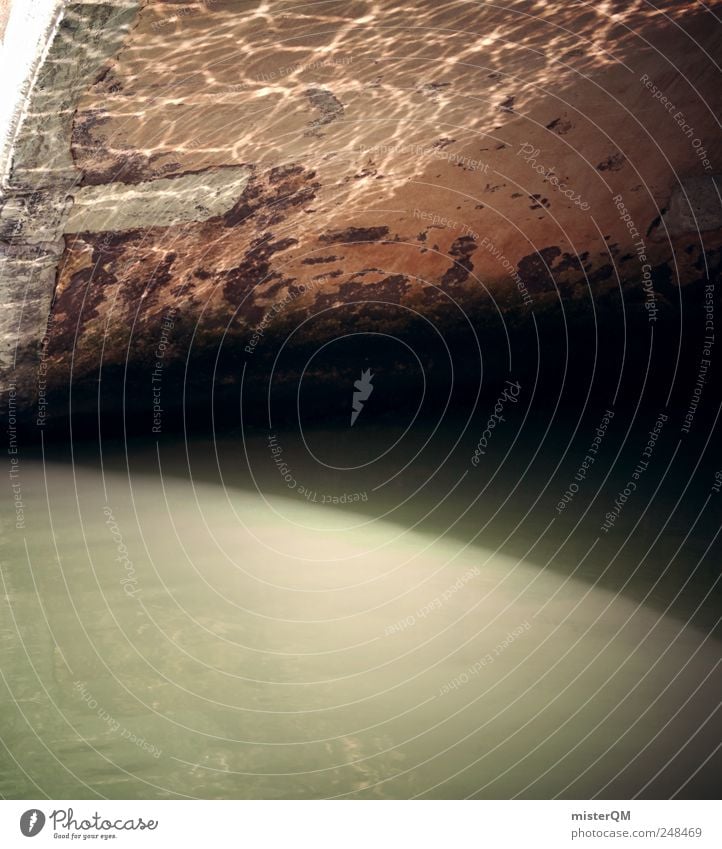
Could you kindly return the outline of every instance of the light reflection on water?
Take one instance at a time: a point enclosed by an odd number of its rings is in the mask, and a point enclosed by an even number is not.
[[[10,528],[2,570],[5,598],[1,649],[5,708],[0,721],[6,745],[0,790],[6,796],[105,797],[411,797],[601,795],[620,798],[639,792],[708,715],[715,693],[719,645],[682,621],[570,576],[488,547],[370,517],[359,510],[334,508],[220,485],[183,474],[182,450],[167,455],[160,478],[152,448],[133,462],[132,487],[116,458],[107,457],[104,481],[96,465],[46,464],[49,518],[42,465],[26,461],[22,469],[25,531]],[[693,771],[709,752],[709,736],[702,732],[650,786],[658,794],[679,785],[678,775]]]

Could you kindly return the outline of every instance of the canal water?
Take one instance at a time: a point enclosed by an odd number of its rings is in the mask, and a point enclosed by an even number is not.
[[[453,462],[441,465],[442,453],[421,454],[401,475],[390,459],[371,461],[399,435],[380,428],[356,446],[332,431],[306,434],[306,446],[287,433],[240,434],[219,440],[141,442],[20,456],[21,513],[4,511],[1,628],[0,792],[5,798],[210,798],[609,797],[713,794],[711,754],[719,742],[720,645],[714,633],[718,604],[713,594],[718,525],[704,491],[689,517],[673,508],[690,470],[668,468],[668,456],[649,472],[650,493],[625,505],[611,533],[601,531],[605,515],[637,459],[638,446],[622,457],[623,472],[595,497],[603,476],[586,481],[563,514],[555,509],[580,465],[575,443],[557,473],[538,453],[526,478],[521,473],[538,444],[516,445],[518,462],[471,464],[477,439],[457,447]]]

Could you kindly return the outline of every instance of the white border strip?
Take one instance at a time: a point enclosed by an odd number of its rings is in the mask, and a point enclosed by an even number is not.
[[[10,846],[27,845],[20,828],[21,817],[26,828],[31,821],[35,847],[56,842],[62,836],[71,844],[86,845],[89,839],[118,847],[139,845],[169,847],[202,846],[232,846],[287,849],[294,846],[311,846],[315,849],[371,849],[398,846],[431,849],[442,847],[502,847],[511,849],[614,845],[622,847],[717,849],[722,845],[722,832],[717,803],[685,800],[641,801],[375,801],[363,803],[352,801],[64,801],[0,802],[0,844]]]

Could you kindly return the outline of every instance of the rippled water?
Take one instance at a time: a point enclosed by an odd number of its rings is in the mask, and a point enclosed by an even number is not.
[[[308,496],[291,493],[269,459],[267,439],[227,440],[218,446],[226,486],[220,483],[211,444],[190,445],[191,476],[183,443],[133,446],[128,467],[124,451],[106,450],[103,467],[88,454],[75,462],[21,462],[24,529],[6,525],[1,640],[2,688],[0,792],[7,797],[456,797],[669,795],[677,790],[714,749],[719,647],[702,619],[686,625],[700,598],[681,602],[678,592],[693,570],[693,552],[674,563],[664,581],[655,584],[649,569],[638,574],[635,547],[624,548],[604,581],[601,549],[585,531],[567,554],[535,528],[519,527],[513,554],[491,526],[475,539],[442,516],[415,523],[429,505],[393,510],[404,498],[366,491],[366,499],[343,505],[321,504],[324,491],[341,492],[296,461],[294,474],[309,482]],[[470,491],[461,487],[444,501],[450,515],[461,516]],[[704,796],[712,785],[704,767],[682,792]],[[485,526],[485,507],[497,497],[490,489],[473,514],[474,535]],[[504,511],[505,529],[519,522],[520,500]],[[292,438],[279,435],[278,440],[293,459]],[[331,434],[316,434],[319,444],[332,442]],[[248,477],[247,457],[259,488]]]

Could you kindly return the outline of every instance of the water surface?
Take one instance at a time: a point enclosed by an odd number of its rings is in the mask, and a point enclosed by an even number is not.
[[[645,539],[622,548],[612,566],[608,539],[592,545],[600,515],[565,548],[541,506],[523,524],[524,496],[520,492],[499,512],[498,488],[514,486],[510,466],[492,486],[484,469],[449,492],[453,475],[441,475],[423,498],[408,498],[433,467],[415,464],[399,484],[373,492],[373,481],[355,472],[357,501],[322,504],[323,493],[347,494],[335,472],[298,460],[291,436],[279,434],[286,458],[308,495],[289,490],[263,436],[189,445],[180,441],[106,448],[103,465],[91,451],[72,462],[22,460],[23,529],[7,523],[2,572],[2,687],[0,792],[7,797],[106,798],[185,797],[566,797],[707,794],[713,786],[705,761],[718,743],[719,643],[709,636],[714,611],[699,606],[712,581],[698,576],[679,594],[694,566],[692,549],[675,562],[656,554],[652,566],[638,570]],[[329,450],[349,447],[320,432],[310,436]],[[482,481],[489,489],[464,517]],[[662,547],[672,554],[673,530]]]

